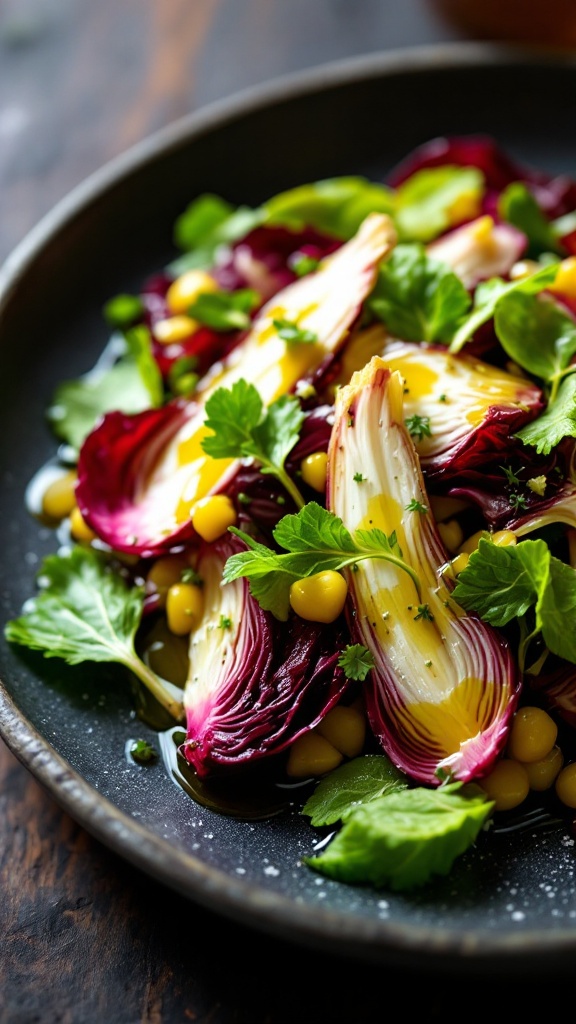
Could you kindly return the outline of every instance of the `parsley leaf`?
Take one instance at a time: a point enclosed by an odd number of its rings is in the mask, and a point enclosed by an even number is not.
[[[371,883],[378,887],[389,886],[394,891],[404,891],[427,882],[434,874],[447,875],[457,857],[472,845],[495,806],[477,785],[453,783],[434,789],[419,787],[390,792],[360,805],[347,817],[343,826],[321,854],[304,859],[310,867],[331,878],[351,883]]]
[[[454,599],[466,609],[476,611],[484,620],[497,627],[502,627],[515,618],[523,618],[531,608],[535,614],[535,628],[528,639],[541,632],[543,641],[551,652],[575,664],[576,662],[576,570],[552,555],[544,539],[526,540],[512,546],[501,547],[486,539],[480,539],[477,551],[471,554],[467,567],[460,573],[453,593]]]
[[[384,755],[365,755],[344,763],[320,781],[302,809],[302,814],[309,817],[314,828],[329,825],[345,819],[360,805],[393,791],[407,788],[406,777]]]
[[[261,224],[264,218],[264,210],[245,207],[235,207],[219,196],[211,193],[205,193],[196,198],[176,220],[174,227],[174,241],[178,248],[184,251],[185,255],[175,260],[168,269],[176,276],[190,269],[204,269],[213,266],[217,251],[221,246],[231,244],[244,236],[251,230]]]
[[[260,298],[257,292],[252,289],[240,289],[233,292],[221,291],[201,293],[190,307],[188,311],[191,316],[200,323],[217,331],[246,330],[251,324],[250,312],[258,305]]]
[[[119,358],[111,367],[103,369],[97,365],[90,371],[76,380],[64,381],[54,391],[50,406],[47,411],[47,418],[55,434],[77,451],[102,415],[111,411],[120,411],[127,414],[136,413],[162,404],[163,396],[162,379],[158,367],[151,354],[148,330],[143,327],[137,327],[128,331],[122,344],[123,348]]]
[[[410,435],[414,437],[417,441],[421,441],[425,437],[431,437],[430,417],[415,414],[405,419],[405,425]]]
[[[576,437],[576,373],[571,373],[560,383],[554,403],[549,405],[543,414],[520,429],[515,436],[519,438],[526,444],[534,446],[538,454],[548,454],[565,436]]]
[[[273,531],[273,537],[277,544],[287,552],[279,554],[234,527],[229,529],[247,544],[248,550],[232,555],[225,564],[223,575],[224,583],[242,577],[248,578],[252,595],[260,604],[263,609],[271,611],[279,620],[286,621],[290,611],[289,592],[293,582],[325,570],[337,571],[367,558],[381,558],[392,563],[410,575],[419,594],[420,587],[417,574],[403,559],[395,534],[388,538],[380,529],[358,530],[352,535],[344,525],[341,519],[316,502],[308,502],[298,513],[284,516]]]
[[[252,458],[260,464],[261,472],[277,477],[300,508],[304,503],[304,499],[284,467],[285,459],[298,440],[304,417],[299,401],[295,396],[283,395],[265,409],[257,387],[241,378],[230,389],[218,388],[205,403],[206,416],[205,427],[214,433],[205,437],[202,442],[203,451],[214,458]]]
[[[358,644],[349,644],[342,652],[338,660],[338,664],[344,671],[347,678],[359,681],[364,681],[375,663],[373,654],[364,645]]]
[[[84,662],[102,662],[122,664],[136,675],[173,717],[181,719],[183,706],[171,690],[137,655],[134,646],[134,638],[142,617],[143,605],[143,589],[128,586],[122,577],[112,572],[103,553],[90,548],[76,546],[67,555],[52,555],[45,558],[38,577],[44,584],[35,599],[32,607],[21,616],[7,623],[4,633],[8,641],[42,652],[45,657],[59,657],[72,666]]]
[[[377,282],[368,303],[369,309],[384,323],[391,334],[408,341],[449,342],[471,306],[470,296],[458,276],[445,264],[428,256],[424,247],[418,244],[396,246],[390,257],[380,269]]]

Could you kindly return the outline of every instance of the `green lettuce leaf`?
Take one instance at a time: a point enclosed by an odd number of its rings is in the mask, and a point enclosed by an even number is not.
[[[318,783],[314,792],[307,800],[302,810],[302,814],[309,817],[311,823],[315,828],[346,820],[360,805],[393,791],[408,788],[406,778],[384,755],[365,755],[345,763],[330,773]]]

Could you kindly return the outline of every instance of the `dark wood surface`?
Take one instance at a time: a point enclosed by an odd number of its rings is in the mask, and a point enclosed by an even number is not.
[[[306,1024],[310,1022],[379,1022],[394,1011],[394,985],[408,983],[401,976],[312,953],[254,933],[189,904],[140,874],[88,835],[52,799],[0,741],[0,1023],[5,1024],[145,1024],[194,1021],[198,1024]],[[4,259],[36,222],[77,183],[138,140],[194,109],[274,77],[331,60],[375,51],[461,39],[464,33],[423,0],[91,0],[2,0],[0,7],[0,261]],[[428,980],[412,1009],[425,1007],[428,1019],[443,1020],[453,1004],[444,980]]]

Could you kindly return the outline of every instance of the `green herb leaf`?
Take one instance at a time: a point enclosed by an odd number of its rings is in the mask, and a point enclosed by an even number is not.
[[[386,187],[361,177],[344,176],[301,185],[272,197],[264,205],[263,209],[267,223],[284,225],[296,229],[311,227],[341,240],[348,240],[356,233],[363,220],[371,211],[392,214],[394,206],[394,193]]]
[[[512,182],[501,194],[498,201],[498,211],[501,218],[517,227],[527,236],[529,244],[527,255],[531,258],[536,258],[543,253],[551,252],[562,255],[564,251],[553,225],[544,214],[533,194],[523,182]]]
[[[110,326],[122,330],[132,326],[144,314],[144,306],[141,297],[129,294],[119,294],[110,299],[105,305],[103,309],[103,314],[105,319]]]
[[[58,657],[72,665],[84,662],[105,662],[122,664],[134,673],[174,717],[181,718],[181,704],[166,686],[141,660],[135,652],[134,639],[141,620],[143,605],[142,588],[128,586],[122,577],[112,572],[103,553],[78,546],[66,555],[51,555],[44,560],[39,576],[43,584],[30,610],[5,625],[5,636],[8,641],[42,652],[45,657]]]
[[[216,194],[206,193],[194,200],[176,220],[174,228],[174,240],[179,249],[184,251],[185,255],[174,261],[169,268],[176,276],[190,269],[206,269],[214,264],[216,253],[220,246],[230,244],[241,238],[264,220],[264,213],[262,209],[253,209],[246,207],[235,207]]]
[[[140,739],[133,742],[130,747],[130,755],[135,762],[141,764],[146,764],[154,762],[157,758],[157,752],[153,746],[148,741]]]
[[[272,320],[280,338],[288,345],[299,344],[315,344],[318,340],[317,335],[313,332],[299,327],[296,321],[292,321],[282,318]]]
[[[188,313],[200,323],[217,331],[246,330],[251,324],[250,312],[258,305],[260,298],[257,292],[251,289],[241,289],[233,292],[219,291],[201,294],[191,306]]]
[[[539,595],[547,584],[551,554],[544,540],[527,540],[511,546],[499,546],[486,538],[481,538],[476,551],[472,553],[465,569],[459,574],[453,593],[454,599],[466,609],[475,611],[486,621],[500,629],[515,618],[521,618],[538,599]]]
[[[464,320],[454,335],[449,347],[450,353],[458,353],[466,343],[482,325],[494,317],[500,302],[504,297],[514,292],[519,292],[529,294],[536,294],[543,290],[554,281],[558,271],[558,262],[545,264],[533,274],[514,281],[506,281],[500,278],[492,278],[477,285],[474,295],[474,306],[470,313]]]
[[[568,366],[576,351],[576,323],[553,299],[516,291],[502,296],[497,306],[495,314],[495,329],[501,344],[508,356],[530,373],[549,383]]]
[[[549,454],[556,445],[565,437],[576,437],[576,373],[570,373],[560,384],[555,400],[540,416],[523,427],[515,436],[519,438],[526,444],[535,447],[538,454]]]
[[[453,209],[460,200],[476,197],[479,201],[484,189],[484,177],[477,168],[446,165],[423,169],[414,173],[397,188],[395,218],[402,240],[429,242],[451,226]]]
[[[350,883],[371,883],[378,887],[388,886],[394,891],[406,891],[426,883],[435,875],[448,875],[456,859],[472,845],[492,812],[494,805],[477,785],[452,783],[433,790],[421,787],[393,792],[363,804],[347,817],[344,825],[321,854],[304,859],[310,867],[331,878]]]
[[[285,459],[298,440],[304,417],[298,398],[289,394],[282,396],[265,409],[257,388],[241,378],[230,389],[219,388],[208,399],[205,407],[207,415],[205,426],[214,433],[205,437],[202,443],[203,450],[214,458],[253,458],[261,465],[261,472],[276,476],[293,498],[298,507],[305,503],[298,489],[284,468]]]
[[[343,651],[338,660],[338,664],[344,671],[347,678],[358,681],[364,681],[375,663],[373,654],[364,645],[358,644],[351,644],[346,646]]]
[[[55,434],[77,451],[102,415],[111,411],[120,411],[127,414],[136,413],[162,404],[163,396],[160,371],[151,354],[148,330],[143,327],[136,327],[126,333],[124,353],[109,369],[102,369],[97,366],[91,371],[78,379],[61,383],[54,392],[50,406],[47,411],[47,418]]]
[[[320,260],[307,254],[302,253],[292,260],[290,264],[291,268],[297,277],[301,278],[317,270],[320,264]]]
[[[375,316],[384,322],[392,335],[414,342],[450,341],[471,306],[471,300],[467,290],[456,274],[445,264],[428,256],[423,246],[417,244],[409,245],[397,245],[389,258],[380,269],[376,286],[367,305]]]
[[[432,432],[431,433],[430,421],[429,417],[415,414],[405,419],[405,425],[410,435],[420,442],[425,437],[430,437]]]
[[[402,773],[383,755],[365,755],[345,763],[330,773],[320,781],[302,809],[302,814],[310,817],[313,827],[321,827],[345,820],[360,805],[394,791],[399,791],[407,788],[406,776]]]
[[[284,516],[273,532],[275,542],[289,553],[279,554],[232,526],[230,530],[246,542],[249,550],[231,556],[225,564],[223,578],[225,583],[241,577],[248,578],[252,595],[264,609],[272,612],[279,620],[286,621],[290,610],[289,595],[290,587],[295,581],[325,570],[337,571],[367,558],[383,558],[409,574],[419,593],[419,580],[413,569],[403,560],[395,535],[388,537],[379,529],[359,530],[352,536],[339,518],[316,502],[309,502],[296,514]]]

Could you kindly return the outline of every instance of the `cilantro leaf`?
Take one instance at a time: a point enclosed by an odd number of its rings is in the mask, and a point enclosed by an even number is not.
[[[385,323],[390,333],[405,340],[416,342],[450,341],[462,320],[468,312],[471,302],[468,292],[456,274],[445,264],[428,256],[424,247],[418,244],[396,246],[390,257],[380,269],[377,282],[368,303],[370,310]]]
[[[310,818],[310,823],[315,827],[320,827],[344,820],[360,805],[393,791],[407,788],[406,777],[384,755],[364,755],[345,763],[320,780],[313,793],[306,801],[301,813]]]
[[[420,787],[392,792],[361,805],[347,818],[343,826],[321,854],[304,859],[310,867],[331,878],[351,883],[371,883],[378,887],[389,886],[394,891],[405,891],[425,883],[435,875],[447,875],[456,859],[472,845],[492,812],[494,805],[477,785],[453,783],[433,790]]]
[[[417,574],[402,558],[395,535],[388,537],[379,529],[357,530],[353,536],[344,525],[341,519],[316,502],[308,502],[298,513],[284,516],[273,531],[273,538],[279,546],[285,548],[287,553],[277,553],[234,527],[230,527],[231,532],[243,539],[249,550],[232,555],[225,564],[223,575],[224,583],[243,577],[248,578],[252,596],[258,601],[263,609],[271,611],[282,622],[288,618],[290,609],[289,592],[293,582],[326,570],[338,571],[366,558],[381,558],[392,563],[409,574],[419,593],[419,582]]]
[[[202,442],[203,451],[214,458],[253,458],[261,465],[261,472],[276,476],[300,508],[304,503],[301,494],[284,467],[285,459],[298,440],[304,417],[298,398],[291,395],[283,395],[265,409],[257,388],[242,378],[229,389],[219,387],[208,399],[205,406],[206,414],[205,427],[214,433],[205,437]]]
[[[433,168],[426,168],[414,173],[399,186],[396,192],[395,218],[402,240],[428,242],[450,227],[452,222],[452,212],[462,200],[468,203],[480,200],[484,187],[484,176],[477,168],[451,165],[444,165]]]
[[[218,331],[245,330],[250,326],[251,320],[250,313],[258,303],[260,298],[257,292],[252,289],[240,289],[233,292],[221,291],[202,293],[189,308],[189,314],[200,323]]]
[[[546,217],[533,194],[523,182],[512,182],[501,194],[498,201],[498,211],[501,218],[515,226],[527,236],[529,244],[527,255],[532,258],[536,258],[543,253],[550,252],[562,255],[564,251],[553,225]]]
[[[538,417],[521,428],[515,436],[521,439],[523,443],[535,447],[538,454],[549,454],[556,445],[565,437],[576,437],[576,373],[570,373],[560,384],[554,402]]]
[[[71,665],[87,662],[120,663],[133,672],[174,717],[181,718],[182,705],[170,690],[145,664],[136,653],[134,646],[135,635],[141,620],[143,608],[143,592],[141,588],[128,586],[122,577],[111,570],[104,554],[93,549],[76,546],[67,555],[52,555],[45,558],[38,578],[44,582],[30,609],[5,625],[5,636],[8,641],[42,652],[45,657],[59,657]]]
[[[102,415],[111,411],[119,411],[129,414],[139,412],[162,403],[162,381],[159,369],[151,354],[148,330],[144,328],[136,327],[127,332],[124,342],[124,350],[117,361],[109,368],[103,369],[96,367],[78,379],[63,382],[55,389],[47,414],[47,418],[55,434],[77,451]]]
[[[576,352],[576,323],[554,300],[516,291],[502,296],[495,311],[495,329],[501,344],[508,356],[530,373],[548,382],[567,367]]]
[[[343,651],[338,660],[338,665],[342,667],[347,678],[359,681],[364,681],[367,676],[369,671],[373,668],[375,663],[373,654],[364,645],[358,644],[349,644]]]
[[[499,304],[504,297],[514,292],[520,292],[528,294],[536,294],[543,290],[554,281],[558,270],[558,261],[543,266],[532,274],[513,281],[506,281],[501,278],[493,278],[479,283],[474,294],[474,305],[471,311],[458,328],[448,348],[451,353],[458,353],[466,343],[482,325],[495,316]]]

